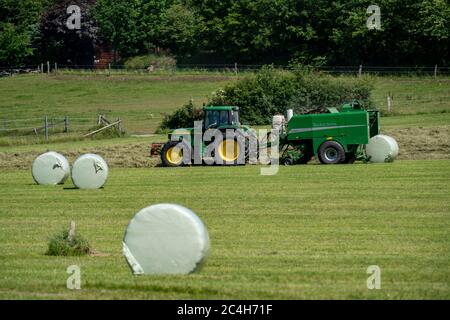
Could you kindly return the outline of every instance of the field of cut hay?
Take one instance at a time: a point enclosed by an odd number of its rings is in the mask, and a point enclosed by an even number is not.
[[[318,165],[282,167],[277,176],[260,176],[260,167],[153,169],[113,169],[108,183],[103,190],[89,191],[72,189],[70,182],[63,186],[45,187],[35,185],[28,170],[1,170],[0,190],[2,199],[0,203],[0,298],[63,299],[127,299],[131,298],[208,299],[342,299],[346,298],[369,299],[446,299],[450,298],[450,270],[448,266],[450,251],[450,201],[449,197],[450,161],[399,161],[392,164],[370,165],[361,164],[332,167]],[[200,273],[186,276],[154,276],[136,277],[132,275],[121,253],[121,241],[128,222],[138,210],[148,205],[167,202],[181,204],[194,210],[208,227],[212,245],[211,255]],[[97,255],[85,257],[50,257],[45,255],[49,237],[69,224],[71,220],[76,221],[79,233],[88,239]],[[74,291],[66,289],[67,269],[71,264],[81,267],[81,290]],[[376,264],[381,268],[381,290],[367,290],[367,267]]]

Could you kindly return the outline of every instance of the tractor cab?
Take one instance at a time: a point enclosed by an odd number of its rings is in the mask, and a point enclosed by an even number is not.
[[[239,107],[225,106],[212,106],[203,108],[204,114],[204,130],[213,129],[217,129],[240,128]]]

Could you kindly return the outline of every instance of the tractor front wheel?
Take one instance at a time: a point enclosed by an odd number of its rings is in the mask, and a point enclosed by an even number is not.
[[[321,145],[319,149],[318,154],[319,159],[322,164],[338,164],[345,160],[345,151],[341,144],[335,141],[326,141]]]

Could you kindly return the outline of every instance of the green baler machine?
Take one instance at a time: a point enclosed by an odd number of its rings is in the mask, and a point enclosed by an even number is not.
[[[313,156],[317,156],[320,161],[325,164],[350,163],[354,162],[359,156],[363,156],[362,146],[368,144],[370,138],[379,134],[379,112],[376,110],[365,110],[356,102],[349,104],[344,104],[340,110],[333,108],[328,108],[329,113],[300,115],[294,115],[288,122],[286,128],[281,129],[280,138],[280,144],[281,162],[286,165],[307,163]]]
[[[328,108],[328,113],[300,115],[294,115],[290,120],[279,127],[279,143],[277,143],[281,157],[280,162],[285,165],[298,164],[306,164],[314,155],[324,164],[352,163],[359,158],[365,160],[364,146],[369,143],[369,139],[379,134],[379,112],[375,110],[364,110],[357,101],[350,104],[344,104],[340,109],[334,108]],[[225,165],[236,165],[239,158],[244,159],[243,165],[249,160],[250,137],[256,138],[256,132],[249,127],[241,124],[239,118],[239,108],[230,106],[210,106],[204,108],[204,120],[202,130],[202,134],[212,129],[216,129],[223,135],[223,139],[217,147],[217,154]],[[168,141],[161,150],[161,159],[164,166],[174,167],[183,165],[183,152],[178,143],[184,143],[181,138],[172,142],[173,132],[170,132]],[[176,129],[179,135],[182,132],[191,137],[190,142],[184,144],[194,149],[194,128]],[[245,143],[240,142],[237,138],[229,138],[225,135],[226,130],[232,130],[244,137]],[[207,144],[202,139],[201,153],[204,157]],[[272,146],[271,139],[266,139],[265,148]]]

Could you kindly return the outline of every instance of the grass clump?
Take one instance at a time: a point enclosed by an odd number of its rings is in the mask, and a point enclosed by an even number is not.
[[[88,241],[80,235],[74,235],[72,239],[69,239],[69,230],[62,230],[62,231],[52,236],[49,241],[49,246],[46,255],[53,256],[81,256],[89,254],[91,251]]]

